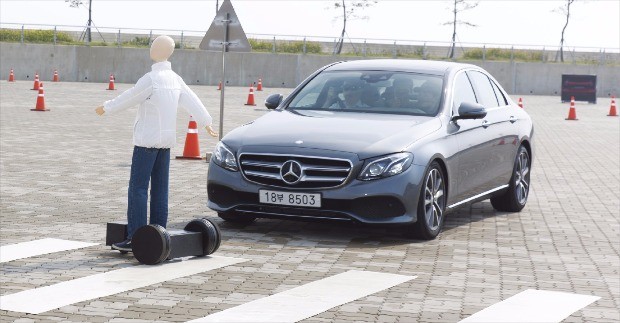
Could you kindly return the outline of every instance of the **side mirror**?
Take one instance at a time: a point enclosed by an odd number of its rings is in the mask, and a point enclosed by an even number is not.
[[[265,106],[269,109],[274,109],[278,107],[282,101],[283,97],[283,95],[279,94],[272,94],[267,97],[265,101]]]
[[[485,117],[487,113],[485,109],[482,105],[475,103],[467,102],[463,102],[459,107],[458,112],[459,110],[459,115],[453,116],[451,121],[456,121],[460,119],[480,119]]]

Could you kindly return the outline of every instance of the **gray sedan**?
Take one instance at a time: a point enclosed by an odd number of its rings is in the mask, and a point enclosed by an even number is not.
[[[314,219],[408,226],[412,237],[431,240],[440,233],[447,213],[459,206],[489,198],[494,208],[500,211],[518,212],[526,205],[529,191],[533,146],[533,126],[529,115],[515,104],[492,76],[477,66],[448,62],[400,60],[365,60],[335,63],[322,68],[306,79],[286,98],[278,94],[270,95],[265,103],[272,111],[250,123],[234,129],[217,144],[210,163],[208,178],[208,206],[226,221],[248,224],[258,218]]]

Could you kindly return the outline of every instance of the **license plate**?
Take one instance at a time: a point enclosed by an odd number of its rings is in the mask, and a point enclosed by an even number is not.
[[[260,203],[294,206],[314,207],[318,208],[321,207],[321,193],[311,193],[289,192],[278,191],[264,190],[259,190],[259,199]]]

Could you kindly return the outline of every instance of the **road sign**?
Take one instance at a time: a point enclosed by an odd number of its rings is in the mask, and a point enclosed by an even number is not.
[[[235,52],[251,52],[251,46],[237,16],[230,0],[225,0],[222,4],[215,17],[199,46],[200,49],[207,50],[222,50],[222,42],[228,42],[226,51]],[[228,39],[224,39],[226,32],[228,35]]]

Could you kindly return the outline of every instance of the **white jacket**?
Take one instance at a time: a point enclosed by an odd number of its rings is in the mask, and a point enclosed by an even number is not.
[[[199,129],[212,124],[212,118],[197,96],[185,83],[179,75],[172,71],[170,62],[166,61],[152,64],[152,71],[140,78],[134,87],[124,92],[117,97],[104,103],[104,111],[111,114],[139,104],[134,124],[133,139],[133,145],[148,148],[173,148],[176,143],[176,118],[178,105],[182,106],[196,121]]]

